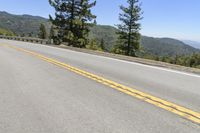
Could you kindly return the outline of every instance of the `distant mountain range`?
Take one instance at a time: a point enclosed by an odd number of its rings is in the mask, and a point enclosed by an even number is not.
[[[200,49],[200,42],[188,40],[183,40],[183,42],[195,48],[196,48]]]
[[[189,54],[196,53],[200,53],[200,51],[196,45],[192,45],[192,43],[184,42],[175,39],[169,38],[155,38],[143,36],[142,37],[141,41],[142,45],[142,49],[143,49],[145,53],[154,55],[163,56],[187,55]],[[43,18],[38,16],[24,15],[16,15],[10,14],[6,12],[0,12],[0,28],[6,29],[15,33],[19,35],[26,34],[26,35],[32,33],[30,34],[37,35],[38,33],[39,27],[42,22],[46,25],[47,29],[49,29],[51,24],[49,23],[48,19]],[[99,25],[92,27],[91,30],[89,37],[92,38],[96,39],[99,41],[104,40],[105,44],[105,46],[108,51],[112,49],[113,45],[115,45],[117,39],[117,35],[116,34],[117,30],[115,27],[103,25]],[[193,46],[188,46],[191,45]]]

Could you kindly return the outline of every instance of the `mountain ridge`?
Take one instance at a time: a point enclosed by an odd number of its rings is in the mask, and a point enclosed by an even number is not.
[[[15,33],[19,35],[25,34],[29,34],[31,33],[35,35],[36,35],[38,30],[41,23],[45,23],[46,24],[48,22],[47,19],[43,18],[43,17],[28,15],[16,15],[8,13],[4,11],[2,12],[1,10],[0,15],[0,27],[6,29],[8,29]]]

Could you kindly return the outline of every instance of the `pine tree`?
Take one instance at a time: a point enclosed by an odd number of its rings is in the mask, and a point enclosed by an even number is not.
[[[25,33],[23,33],[22,32],[21,37],[25,37]]]
[[[40,39],[46,39],[47,38],[47,34],[46,29],[44,24],[41,24],[39,30],[39,34],[38,35]]]
[[[52,44],[59,45],[59,42],[56,42],[56,38],[55,29],[53,25],[52,25],[50,29],[48,39],[49,39],[49,43]]]
[[[118,38],[118,45],[117,47],[121,50],[117,50],[122,52],[120,53],[123,54],[132,56],[136,56],[136,51],[139,50],[140,46],[140,34],[139,32],[141,25],[138,21],[142,19],[141,14],[142,16],[141,3],[140,4],[139,0],[127,0],[128,6],[129,7],[124,7],[123,5],[119,6],[123,13],[120,13],[119,18],[119,19],[121,22],[122,23],[118,25],[119,32],[118,33],[119,37]]]
[[[49,34],[49,39],[53,39],[55,35],[54,27],[52,26],[51,26]]]
[[[32,34],[30,33],[28,33],[28,37],[32,37]]]
[[[102,38],[100,42],[100,47],[104,52],[105,50],[105,42],[103,38]]]
[[[32,33],[31,31],[29,34],[28,32],[28,37],[33,37],[34,35],[33,31]]]
[[[61,41],[66,42],[70,45],[77,47],[85,47],[88,42],[88,38],[89,28],[90,27],[92,23],[91,22],[97,17],[91,14],[91,8],[95,6],[96,5],[96,1],[90,3],[89,0],[49,0],[49,3],[54,7],[56,11],[55,15],[55,19],[53,19],[50,15],[50,19],[53,24],[58,30],[57,38],[61,40]]]

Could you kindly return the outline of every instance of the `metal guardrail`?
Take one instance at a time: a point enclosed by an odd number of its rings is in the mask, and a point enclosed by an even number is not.
[[[51,44],[49,43],[50,41],[46,39],[33,38],[29,37],[24,37],[10,36],[0,35],[0,39],[4,39],[13,40],[20,41],[29,42],[42,44],[46,45],[44,44]]]

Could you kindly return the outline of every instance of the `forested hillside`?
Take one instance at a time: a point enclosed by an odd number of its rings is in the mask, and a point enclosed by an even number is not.
[[[19,35],[21,35],[25,34],[26,35],[31,34],[35,35],[38,34],[40,24],[43,23],[45,23],[49,28],[48,24],[47,19],[38,16],[24,15],[16,15],[10,14],[6,12],[0,12],[0,27],[3,28],[8,29],[13,32]]]
[[[155,38],[143,36],[142,39],[142,46],[147,53],[150,53],[154,55],[161,56],[171,56],[182,55],[186,55],[194,53],[199,52],[199,50],[192,47],[178,40],[173,39],[169,38]]]
[[[4,35],[11,36],[15,35],[12,31],[1,28],[0,29],[0,35]]]

